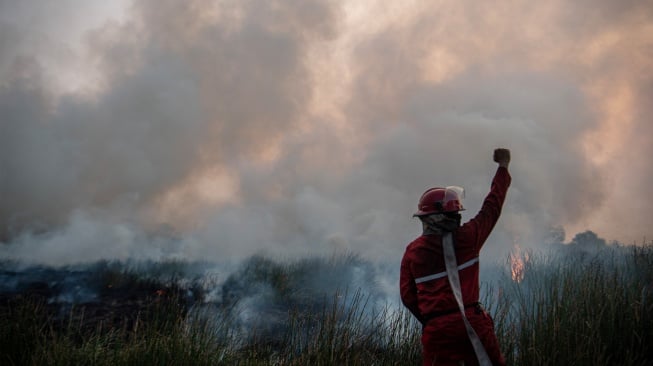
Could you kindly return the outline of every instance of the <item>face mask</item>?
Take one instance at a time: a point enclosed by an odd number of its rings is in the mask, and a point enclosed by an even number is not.
[[[434,214],[426,216],[420,217],[420,218],[424,224],[424,235],[435,234],[441,234],[444,232],[451,232],[456,230],[460,225],[461,215],[457,213],[446,213],[444,214]]]

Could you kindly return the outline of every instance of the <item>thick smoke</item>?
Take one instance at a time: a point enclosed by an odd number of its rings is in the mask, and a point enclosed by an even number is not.
[[[591,229],[610,240],[633,241],[649,234],[647,216],[653,207],[646,198],[651,186],[651,106],[651,6],[637,2],[603,2],[586,7],[578,3],[480,5],[467,2],[387,6],[381,2],[295,1],[137,1],[123,8],[124,16],[96,22],[71,43],[63,31],[76,5],[66,1],[44,22],[20,22],[15,19],[41,19],[46,15],[36,2],[0,2],[0,229],[3,257],[58,263],[114,258],[240,258],[260,252],[283,256],[354,251],[373,258],[396,259],[420,228],[410,217],[420,194],[429,186],[458,184],[467,188],[466,219],[477,211],[493,176],[492,149],[501,145],[513,149],[513,183],[502,218],[484,254],[499,258],[515,243],[535,246],[550,227],[561,225],[571,232]]]

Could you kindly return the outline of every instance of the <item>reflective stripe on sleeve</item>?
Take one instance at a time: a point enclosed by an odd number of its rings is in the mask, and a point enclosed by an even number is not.
[[[418,278],[415,279],[415,283],[417,284],[436,279],[447,277],[447,275],[446,271],[438,273]],[[476,257],[456,267],[459,271],[463,269],[467,268],[473,265],[474,264],[479,262],[479,258],[477,257]]]

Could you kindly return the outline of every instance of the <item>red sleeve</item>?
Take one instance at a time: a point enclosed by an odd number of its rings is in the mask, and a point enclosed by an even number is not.
[[[422,317],[418,308],[417,289],[414,278],[411,271],[407,254],[407,252],[402,259],[400,274],[400,294],[402,302],[413,315],[422,323]]]
[[[484,201],[480,212],[467,224],[471,225],[475,232],[476,246],[479,250],[487,239],[499,218],[506,195],[511,182],[511,177],[506,167],[499,167],[496,172],[491,185],[491,189]]]

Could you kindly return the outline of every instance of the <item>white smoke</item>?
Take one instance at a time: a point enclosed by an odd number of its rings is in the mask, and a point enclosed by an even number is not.
[[[516,240],[534,246],[551,226],[594,230],[609,239],[630,240],[646,235],[650,202],[634,199],[625,207],[618,205],[629,192],[649,192],[652,173],[643,156],[650,155],[650,52],[650,8],[628,3],[607,1],[592,6],[590,14],[562,2],[534,9],[527,5],[480,7],[463,2],[385,7],[380,2],[352,3],[333,1],[138,1],[124,8],[125,17],[97,22],[74,47],[47,34],[53,29],[65,29],[76,4],[61,3],[45,22],[18,22],[11,19],[41,19],[44,10],[36,2],[0,2],[0,230],[3,256],[58,264],[107,258],[196,259],[243,258],[259,252],[285,257],[351,251],[373,258],[396,259],[420,228],[410,217],[422,192],[430,186],[456,184],[467,188],[465,219],[479,209],[494,173],[491,150],[501,145],[513,150],[513,183],[500,221],[483,254],[500,259]],[[618,81],[614,107],[605,106],[611,83]],[[82,76],[58,72],[69,58]],[[624,116],[624,127],[615,132],[615,115]],[[83,85],[78,88],[61,88],[62,80]],[[633,162],[635,171],[630,171],[622,161]]]

